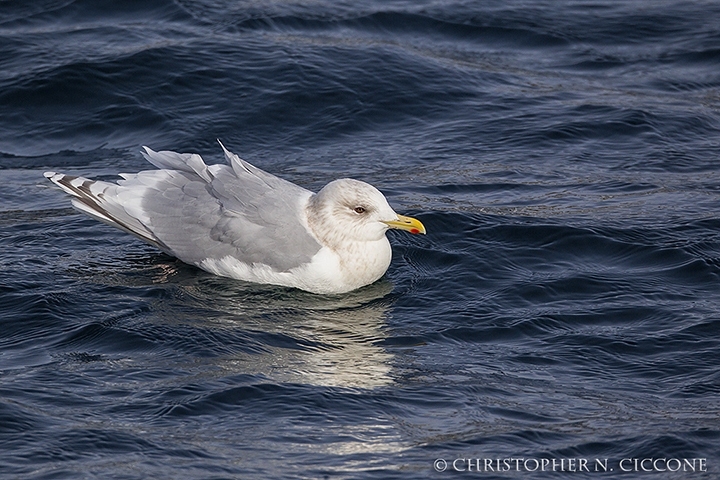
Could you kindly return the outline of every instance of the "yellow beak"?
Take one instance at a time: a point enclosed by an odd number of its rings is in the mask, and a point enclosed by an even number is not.
[[[425,234],[426,230],[423,224],[418,220],[414,218],[400,215],[398,215],[398,219],[393,221],[384,221],[383,223],[387,224],[391,228],[396,229],[405,230],[413,234]]]

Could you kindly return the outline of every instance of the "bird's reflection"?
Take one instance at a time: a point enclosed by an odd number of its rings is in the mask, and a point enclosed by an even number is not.
[[[386,336],[385,330],[387,311],[391,303],[392,284],[384,279],[374,284],[347,294],[331,296],[320,296],[293,289],[260,286],[212,276],[173,262],[158,262],[154,283],[170,282],[180,286],[189,299],[185,303],[199,304],[211,312],[211,318],[201,319],[196,317],[187,321],[204,322],[209,328],[242,329],[253,333],[262,338],[256,348],[244,349],[222,357],[221,366],[236,373],[263,375],[275,381],[339,387],[374,388],[392,384],[391,368],[393,356],[381,346]]]

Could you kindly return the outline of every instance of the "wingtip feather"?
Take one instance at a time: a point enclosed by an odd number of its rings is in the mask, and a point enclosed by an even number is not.
[[[248,166],[249,164],[240,158],[238,155],[231,152],[225,147],[219,139],[216,139],[222,148],[225,156],[228,163],[233,169],[237,175],[245,174],[249,173],[252,174],[252,172]]]
[[[228,150],[220,140],[221,139],[216,139],[223,151],[227,161],[229,163],[232,165],[234,158],[232,157],[238,157]]]

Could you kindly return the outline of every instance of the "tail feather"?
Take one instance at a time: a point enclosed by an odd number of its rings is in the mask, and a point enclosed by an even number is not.
[[[116,190],[119,185],[106,182],[91,180],[83,177],[67,175],[53,172],[46,172],[44,176],[72,196],[72,204],[74,208],[98,220],[127,232],[167,252],[168,250],[152,232],[136,218],[130,215],[122,206],[114,200],[117,196]],[[112,190],[111,194],[107,194],[108,190]]]

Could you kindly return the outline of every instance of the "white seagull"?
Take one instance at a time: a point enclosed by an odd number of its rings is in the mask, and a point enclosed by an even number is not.
[[[381,192],[367,183],[351,179],[341,179],[330,182],[316,194],[255,167],[227,150],[221,143],[228,164],[206,165],[200,155],[167,151],[156,152],[145,146],[143,156],[158,169],[119,175],[124,179],[112,183],[52,172],[44,173],[46,177],[72,196],[72,205],[89,216],[125,231],[179,259],[214,274],[252,282],[292,287],[320,294],[344,293],[375,282],[387,271],[391,260],[391,247],[384,233],[390,228],[425,234],[425,227],[416,219],[399,215],[391,208]]]

